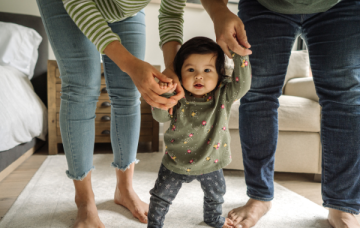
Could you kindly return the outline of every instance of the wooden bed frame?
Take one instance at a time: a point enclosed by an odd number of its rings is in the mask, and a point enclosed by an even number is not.
[[[0,12],[0,21],[5,22],[10,22],[22,25],[34,29],[41,35],[43,39],[39,47],[39,55],[37,63],[35,67],[33,79],[32,77],[31,81],[35,91],[46,106],[47,104],[47,72],[48,50],[48,39],[42,22],[41,17],[28,15],[9,13]],[[0,151],[0,181],[2,180],[9,174],[19,166],[23,162],[29,157],[39,148],[44,144],[44,142],[35,138],[30,142],[21,144],[9,150],[5,151]]]

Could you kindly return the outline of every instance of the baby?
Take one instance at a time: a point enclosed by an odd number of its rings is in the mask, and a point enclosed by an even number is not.
[[[221,216],[223,199],[226,189],[222,168],[226,166],[231,162],[230,143],[230,135],[228,129],[228,122],[232,103],[240,98],[249,90],[251,82],[251,68],[248,58],[233,54],[234,70],[231,78],[225,76],[225,56],[221,48],[211,39],[203,37],[195,37],[182,45],[174,60],[174,69],[185,91],[185,96],[173,109],[173,116],[164,110],[153,108],[152,112],[153,118],[159,122],[171,121],[170,128],[166,131],[164,138],[166,149],[154,188],[150,192],[151,196],[148,217],[148,228],[161,228],[171,203],[175,198],[183,183],[189,183],[195,179],[199,181],[204,194],[204,222],[212,227],[221,228],[234,227],[232,221]],[[161,87],[170,86],[165,83],[159,82]]]

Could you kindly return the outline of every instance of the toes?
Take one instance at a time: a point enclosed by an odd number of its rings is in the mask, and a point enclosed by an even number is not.
[[[136,215],[138,216],[133,216],[135,217],[142,223],[147,223],[147,217],[144,215]]]
[[[141,222],[143,223],[147,223],[147,213],[145,212],[140,211],[139,209],[135,209],[133,215],[135,217]]]
[[[233,210],[228,213],[228,218],[232,220],[232,221],[236,219],[237,216],[236,213],[235,214]]]
[[[139,220],[143,223],[147,223],[147,218],[144,214],[142,217],[141,215],[141,220]]]

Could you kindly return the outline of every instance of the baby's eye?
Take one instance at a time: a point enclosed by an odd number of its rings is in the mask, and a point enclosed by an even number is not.
[[[194,72],[194,69],[193,68],[189,68],[188,71],[190,72]]]
[[[204,72],[208,73],[208,72],[212,71],[209,69],[205,69]]]

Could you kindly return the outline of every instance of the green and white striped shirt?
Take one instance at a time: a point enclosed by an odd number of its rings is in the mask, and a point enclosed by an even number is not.
[[[146,6],[151,0],[63,0],[64,6],[70,16],[79,28],[85,35],[94,44],[101,54],[104,54],[103,51],[109,43],[116,40],[120,41],[120,37],[112,31],[108,24],[111,23],[123,20],[134,15]],[[177,41],[182,44],[183,32],[183,16],[186,0],[162,0],[160,5],[159,16],[160,47],[167,42],[172,41]]]

